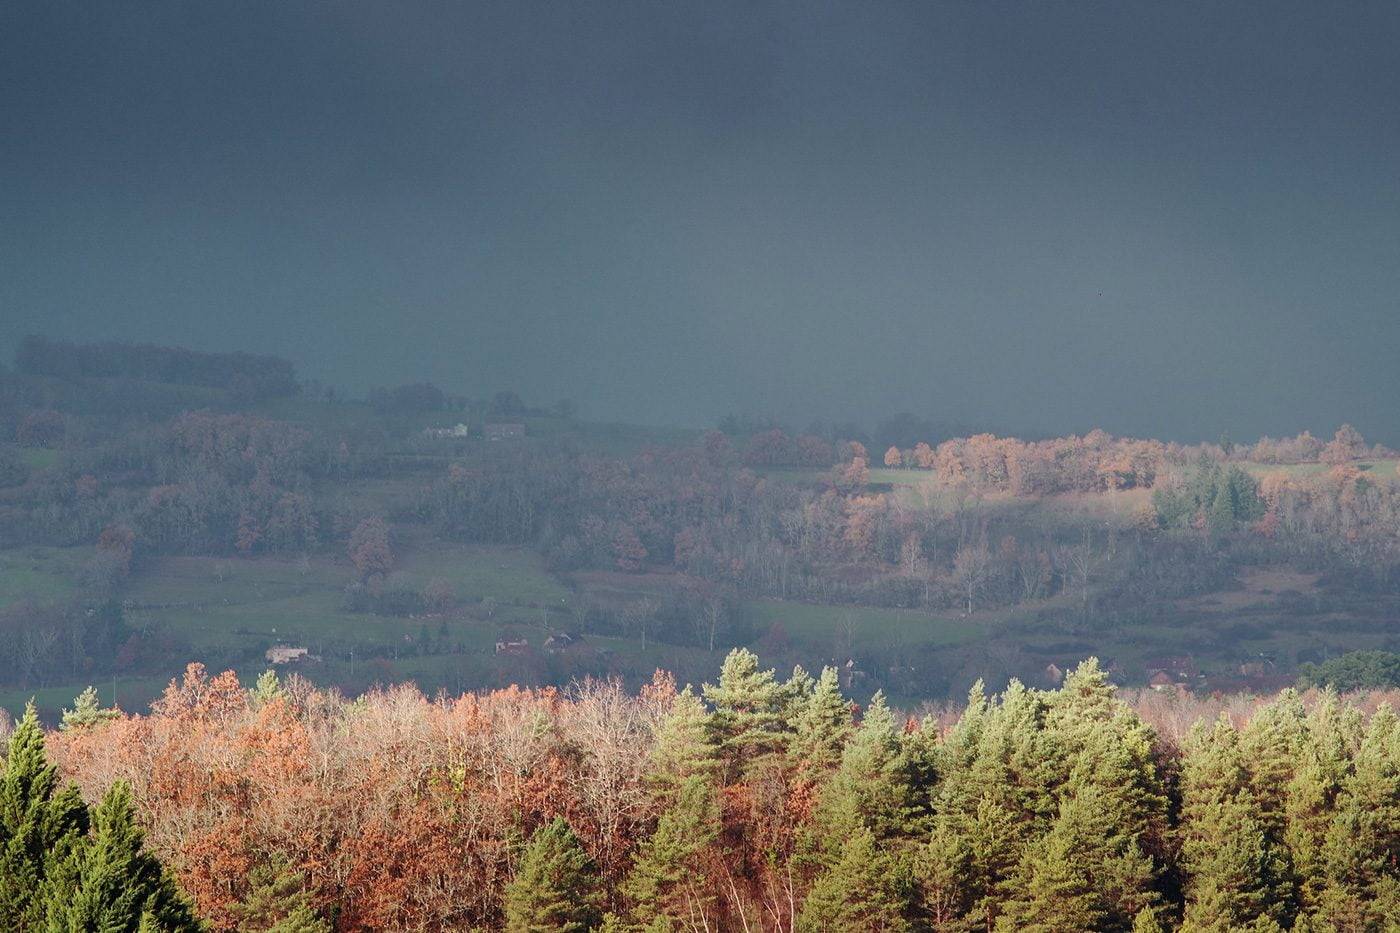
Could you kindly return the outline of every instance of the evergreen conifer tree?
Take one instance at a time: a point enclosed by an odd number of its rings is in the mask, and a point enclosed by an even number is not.
[[[1277,894],[1276,888],[1280,867],[1277,853],[1267,845],[1264,829],[1252,816],[1252,800],[1242,795],[1198,807],[1182,847],[1182,855],[1188,871],[1187,894],[1183,931],[1221,933],[1245,927],[1261,919],[1275,920],[1275,915],[1284,913],[1288,903]]]
[[[800,665],[796,665],[790,677],[783,685],[786,696],[786,704],[790,714],[799,709],[806,699],[814,691],[817,681]]]
[[[92,814],[92,835],[75,854],[77,887],[70,898],[50,900],[48,913],[50,929],[81,931],[135,931],[142,925],[168,932],[201,930],[190,906],[156,858],[143,849],[143,832],[136,826],[129,789],[124,782],[114,783]]]
[[[1135,917],[1131,929],[1131,933],[1166,933],[1165,929],[1160,920],[1156,911],[1150,908],[1143,908]]]
[[[962,919],[971,910],[969,875],[972,869],[972,853],[968,839],[944,822],[935,827],[929,839],[919,851],[915,859],[914,872],[921,917],[936,931],[950,931],[959,928]]]
[[[1098,899],[1081,853],[1076,851],[1076,841],[1070,834],[1052,831],[1028,849],[1013,889],[1015,895],[1005,903],[996,925],[997,933],[1064,933],[1100,929],[1106,917]]]
[[[283,696],[283,692],[278,675],[274,670],[268,669],[258,677],[253,688],[249,691],[250,699],[254,707],[260,707]]]
[[[1322,850],[1326,881],[1319,899],[1319,917],[1338,929],[1382,929],[1387,921],[1400,922],[1400,798],[1400,723],[1389,708],[1383,706],[1373,717],[1354,759],[1354,769],[1344,782]]]
[[[1302,743],[1286,795],[1284,836],[1290,857],[1299,911],[1304,917],[1317,907],[1327,882],[1324,847],[1333,819],[1336,802],[1351,767],[1352,750],[1361,742],[1361,724],[1358,717],[1340,703],[1335,693],[1327,690],[1319,702],[1308,711],[1306,718],[1306,740]]]
[[[647,776],[653,792],[664,807],[673,803],[680,789],[690,777],[697,775],[708,778],[716,772],[718,765],[709,730],[709,713],[700,699],[688,684],[673,700],[671,707],[658,725]]]
[[[910,905],[907,874],[891,855],[880,852],[869,829],[860,828],[846,841],[836,862],[816,880],[805,901],[796,928],[804,933],[857,933],[863,931],[894,933],[911,929],[905,915]]]
[[[1125,929],[1143,908],[1151,906],[1158,896],[1153,888],[1156,872],[1152,859],[1141,851],[1136,837],[1125,832],[1113,795],[1092,784],[1063,799],[1060,814],[1050,832],[1029,846],[1012,882],[1001,924],[1030,930],[1087,929]]]
[[[1166,847],[1168,798],[1156,765],[1153,732],[1129,706],[1118,699],[1096,659],[1090,658],[1069,674],[1060,690],[1049,693],[1044,727],[1048,746],[1062,762],[1055,793],[1061,800],[1095,790],[1095,803],[1105,810],[1104,821],[1116,837],[1134,840],[1147,851],[1162,853]]]
[[[541,827],[532,836],[523,853],[515,877],[505,889],[506,930],[510,933],[576,933],[592,929],[601,922],[600,899],[596,869],[569,825],[560,817]]]
[[[117,718],[122,714],[116,709],[102,709],[95,687],[89,686],[75,698],[74,709],[62,711],[61,728],[66,731],[95,725]]]
[[[304,904],[294,908],[287,914],[271,926],[266,928],[266,933],[331,933],[333,927],[318,915],[310,906]]]
[[[654,833],[639,846],[633,868],[622,885],[622,893],[630,905],[630,918],[637,926],[646,929],[658,923],[696,923],[697,919],[709,917],[713,909],[714,893],[710,886],[704,854],[720,832],[720,813],[712,788],[702,777],[692,776],[683,785],[674,806],[661,815]]]
[[[1213,537],[1221,537],[1229,534],[1234,528],[1236,516],[1231,494],[1228,486],[1222,483],[1217,485],[1206,516],[1208,530]]]
[[[61,882],[70,874],[71,861],[88,830],[88,812],[75,787],[71,785],[55,793],[58,784],[57,769],[46,760],[43,734],[32,702],[9,740],[5,767],[0,776],[0,928],[18,930],[38,930],[47,912],[49,895],[65,896]]]
[[[933,829],[942,755],[940,726],[932,716],[925,718],[915,729],[902,731],[900,738],[901,765],[907,790],[904,823],[904,833],[926,840]]]
[[[817,826],[823,837],[823,847],[834,854],[858,828],[869,829],[879,841],[889,840],[903,830],[910,794],[903,766],[898,728],[882,694],[877,692],[872,699],[861,722],[842,752],[840,767],[823,792],[817,813]]]
[[[970,819],[963,817],[959,828],[965,835],[971,856],[969,874],[967,880],[972,906],[972,916],[984,930],[992,927],[1004,901],[1011,872],[1020,857],[1025,841],[1015,818],[1007,809],[988,795],[980,801]]]
[[[728,766],[727,780],[735,778],[758,766],[765,764],[766,757],[783,750],[787,739],[785,720],[789,699],[786,686],[776,681],[773,670],[759,670],[757,656],[746,649],[736,648],[724,660],[718,685],[704,684],[703,695],[715,708],[709,719],[710,737],[720,756]]]
[[[1295,691],[1286,689],[1272,702],[1256,711],[1240,732],[1240,749],[1249,773],[1251,790],[1258,808],[1257,817],[1274,845],[1281,845],[1285,838],[1289,790],[1307,739],[1306,713]]]
[[[305,889],[303,876],[291,868],[284,859],[275,858],[268,861],[260,861],[249,874],[249,892],[231,911],[238,920],[237,933],[330,933],[330,924],[317,916],[311,906]]]
[[[851,731],[851,707],[841,694],[837,670],[829,666],[824,668],[810,691],[801,698],[789,722],[793,732],[788,751],[794,773],[801,779],[816,782],[821,780],[840,762],[843,747]]]
[[[1198,724],[1189,735],[1182,779],[1183,791],[1181,860],[1187,872],[1184,931],[1229,931],[1262,921],[1270,923],[1282,922],[1291,910],[1283,854],[1271,844],[1264,826],[1256,819],[1257,807],[1235,728],[1223,717],[1209,730]]]
[[[991,787],[999,787],[1008,810],[1025,823],[1027,832],[1038,834],[1047,831],[1059,808],[1053,789],[1063,774],[1060,751],[1052,746],[1044,725],[1048,711],[1047,694],[1028,688],[1014,679],[1008,686],[989,721],[983,738],[981,752],[972,769],[974,783],[986,779]]]

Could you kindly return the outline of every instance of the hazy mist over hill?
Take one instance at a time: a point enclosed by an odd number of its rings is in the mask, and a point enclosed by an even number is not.
[[[1378,440],[1399,441],[1400,339],[1399,8],[1392,4],[1208,3],[392,3],[97,4],[22,0],[0,9],[0,357],[25,333],[295,354],[305,374],[353,389],[424,379],[464,393],[512,385],[533,398],[576,397],[591,417],[706,425],[731,409],[777,415],[795,422],[907,410],[1022,430],[1126,432],[1178,439],[1331,429],[1347,419]]]

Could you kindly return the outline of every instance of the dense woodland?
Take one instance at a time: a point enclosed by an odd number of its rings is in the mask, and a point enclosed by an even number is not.
[[[47,742],[61,773],[89,798],[134,799],[147,844],[212,930],[608,930],[1383,931],[1400,915],[1400,724],[1384,696],[1289,691],[1268,700],[1197,700],[1186,694],[1119,696],[1093,660],[1071,672],[1060,689],[1041,691],[1016,684],[991,697],[978,684],[962,709],[896,714],[878,693],[858,707],[842,694],[835,669],[777,677],[747,651],[735,650],[712,683],[680,689],[662,672],[637,695],[604,681],[430,699],[404,686],[350,700],[268,673],[252,690],[194,665],[145,716],[117,714],[82,696]],[[37,729],[30,717],[12,740],[4,794],[23,793],[13,773],[35,768]],[[42,792],[71,810],[82,803],[49,779]],[[191,929],[178,914],[141,929]],[[0,904],[12,929],[22,907],[13,896]],[[148,896],[171,912],[184,902],[171,893]],[[14,839],[12,808],[5,808],[0,829]],[[51,857],[34,870],[62,875]]]

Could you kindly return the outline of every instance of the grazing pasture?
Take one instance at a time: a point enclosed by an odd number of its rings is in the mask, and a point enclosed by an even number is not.
[[[849,655],[853,650],[905,646],[942,647],[969,641],[984,633],[986,627],[974,617],[938,616],[915,610],[887,609],[857,606],[824,605],[767,599],[750,601],[743,605],[752,622],[755,635],[761,638],[777,625],[793,647],[835,658],[842,653]]]
[[[83,568],[93,556],[94,548],[58,548],[38,546],[20,548],[0,551],[0,608],[23,601],[50,602],[66,599],[80,592],[80,577]]]

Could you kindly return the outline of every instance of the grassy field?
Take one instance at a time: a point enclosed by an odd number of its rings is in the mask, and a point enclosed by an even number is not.
[[[932,477],[931,471],[916,469],[907,469],[885,468],[881,467],[869,469],[869,485],[874,486],[913,486],[928,482]]]
[[[59,685],[31,690],[12,689],[0,692],[0,708],[16,718],[22,714],[26,704],[32,699],[41,718],[47,723],[57,723],[60,719],[64,708],[72,708],[75,697],[89,685],[97,688],[102,706],[113,706],[114,689],[117,706],[128,711],[144,711],[165,689],[170,679],[180,673],[173,670],[170,677],[152,676],[133,678],[100,678],[96,681],[77,680]],[[248,676],[240,672],[240,679],[247,683],[253,682]]]
[[[229,649],[248,653],[277,642],[304,644],[315,651],[338,645],[400,645],[418,635],[425,621],[348,611],[344,591],[355,578],[348,564],[321,557],[304,560],[170,557],[154,561],[135,577],[127,593],[132,623],[153,622],[197,650]],[[545,571],[537,554],[514,549],[442,544],[407,551],[385,584],[419,589],[434,580],[443,580],[455,590],[460,606],[446,616],[452,641],[483,649],[493,643],[502,624],[541,621],[544,611],[566,606],[570,591]]]
[[[61,456],[60,451],[54,449],[29,447],[19,449],[19,456],[31,469],[37,471],[49,468],[57,464]]]
[[[421,587],[436,579],[449,583],[459,600],[477,603],[490,598],[500,604],[536,608],[544,607],[557,608],[567,605],[570,591],[546,570],[539,554],[528,550],[437,542],[425,543],[402,560],[394,575],[412,586]]]
[[[334,511],[361,516],[378,515],[392,518],[410,512],[417,507],[420,495],[429,484],[427,477],[365,478],[351,484],[336,484],[317,491],[315,496],[318,506]]]
[[[710,651],[623,636],[588,635],[578,655],[552,655],[540,649],[549,631],[569,625],[574,589],[595,600],[611,597],[620,604],[642,597],[658,598],[681,580],[677,574],[576,574],[567,583],[551,575],[534,552],[453,544],[427,545],[409,538],[390,583],[416,587],[438,578],[452,583],[460,604],[446,613],[413,619],[348,611],[343,588],[354,579],[349,564],[328,557],[301,560],[170,557],[143,563],[125,595],[129,625],[166,632],[174,641],[169,667],[117,680],[117,697],[125,709],[140,710],[192,659],[217,670],[232,666],[248,682],[266,667],[260,653],[277,642],[305,646],[322,659],[299,667],[301,675],[352,694],[375,685],[412,681],[427,694],[546,682],[564,684],[583,676],[621,676],[633,689],[659,667],[673,672],[681,683],[713,681],[729,644]],[[1273,567],[1244,571],[1234,587],[1176,602],[1168,618],[1153,624],[1037,622],[1040,611],[1064,609],[1059,603],[962,615],[759,599],[741,603],[748,643],[766,663],[786,671],[795,662],[811,670],[854,656],[861,665],[876,655],[875,677],[891,676],[885,690],[899,702],[917,706],[925,682],[965,690],[956,680],[962,663],[979,669],[1001,656],[1027,677],[1049,661],[1065,666],[1091,654],[1114,661],[1122,683],[1142,683],[1147,659],[1163,655],[1192,655],[1211,683],[1229,683],[1249,660],[1267,656],[1289,671],[1300,660],[1360,647],[1396,647],[1386,607],[1337,606],[1324,595],[1317,576]],[[0,578],[8,592],[48,598],[70,591],[65,575],[81,565],[85,550],[33,549],[0,553]],[[76,680],[40,689],[0,691],[0,706],[14,714],[32,693],[50,723],[87,683]],[[519,656],[496,655],[493,643],[504,634],[527,638],[531,649]],[[99,676],[97,685],[107,703],[113,683]],[[875,689],[864,680],[851,695]]]
[[[983,625],[975,619],[931,615],[920,611],[847,606],[831,606],[776,600],[754,600],[744,604],[744,609],[753,625],[755,636],[761,639],[777,622],[794,648],[833,655],[851,651],[852,647],[947,646],[971,640],[984,631]]]
[[[1280,464],[1247,463],[1243,465],[1253,474],[1260,477],[1272,473],[1281,473],[1294,477],[1304,477],[1326,472],[1331,469],[1331,465],[1322,463]],[[1395,459],[1355,461],[1353,464],[1370,478],[1395,481],[1400,479],[1396,471],[1400,461]]]
[[[83,567],[93,556],[93,548],[58,548],[35,546],[20,549],[0,551],[0,607],[23,601],[48,602],[69,598],[78,592],[78,579]]]

